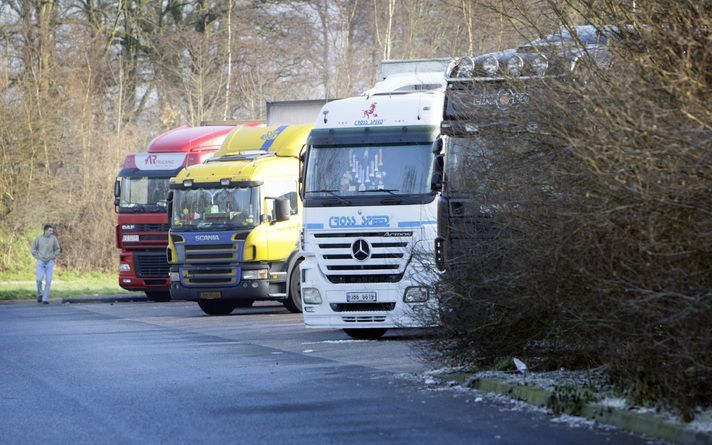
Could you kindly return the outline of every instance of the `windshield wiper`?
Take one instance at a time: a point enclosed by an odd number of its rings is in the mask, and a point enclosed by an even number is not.
[[[400,195],[399,195],[393,192],[399,192],[399,189],[384,189],[381,188],[377,189],[373,189],[359,190],[358,193],[373,192],[386,192],[392,195],[393,196],[400,198]]]
[[[347,205],[351,205],[352,203],[348,200],[342,197],[336,193],[336,190],[323,189],[321,190],[313,190],[305,192],[307,193],[328,193],[333,196],[345,203]]]

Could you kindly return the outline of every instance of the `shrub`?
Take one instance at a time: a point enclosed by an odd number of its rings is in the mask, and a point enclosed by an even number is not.
[[[446,336],[440,345],[446,357],[493,363],[500,356],[526,356],[541,367],[605,365],[616,383],[627,389],[636,402],[658,402],[675,408],[688,420],[696,406],[712,404],[712,201],[712,5],[709,1],[691,2],[659,1],[637,3],[636,9],[613,2],[550,2],[550,12],[566,25],[573,15],[583,22],[618,25],[623,31],[621,40],[612,44],[612,65],[604,69],[587,64],[572,80],[555,86],[527,117],[540,128],[535,135],[508,134],[493,128],[492,140],[498,141],[487,154],[486,168],[473,167],[471,190],[477,204],[493,209],[494,217],[467,227],[443,282]]]

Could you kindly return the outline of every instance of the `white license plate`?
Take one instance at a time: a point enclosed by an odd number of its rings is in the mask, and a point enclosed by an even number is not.
[[[371,302],[377,302],[377,292],[346,292],[346,301],[350,303]]]
[[[122,241],[127,242],[138,242],[139,240],[139,235],[123,235],[122,237]]]

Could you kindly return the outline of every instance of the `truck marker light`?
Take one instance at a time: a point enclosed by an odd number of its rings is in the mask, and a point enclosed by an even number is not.
[[[193,183],[193,181],[191,180],[184,180],[183,182],[183,186],[186,187],[192,187]]]
[[[229,186],[230,184],[230,179],[228,178],[224,178],[220,180],[220,184],[223,186]]]
[[[128,278],[122,279],[122,282],[125,283],[129,284],[132,283],[132,280]]]

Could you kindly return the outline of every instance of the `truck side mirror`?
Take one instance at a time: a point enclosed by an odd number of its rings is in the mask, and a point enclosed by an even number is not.
[[[115,180],[114,187],[114,194],[115,198],[119,198],[120,197],[121,187],[121,183],[119,179],[118,178]]]
[[[443,143],[442,135],[433,142],[431,149],[432,147],[432,152],[437,155],[442,153]]]
[[[169,226],[171,225],[172,217],[173,202],[174,192],[173,190],[169,190],[167,194],[166,210],[168,216]]]
[[[299,158],[300,163],[299,164],[299,178],[298,182],[299,188],[299,195],[302,200],[304,200],[304,195],[305,185],[304,181],[306,166],[306,160],[307,154],[305,149],[307,149],[305,144],[300,153]]]
[[[443,185],[444,158],[442,154],[434,156],[433,163],[431,183],[431,191],[438,192],[442,191]]]
[[[285,198],[275,198],[274,202],[274,206],[275,222],[279,222],[288,221],[291,216],[291,208],[289,199]]]

